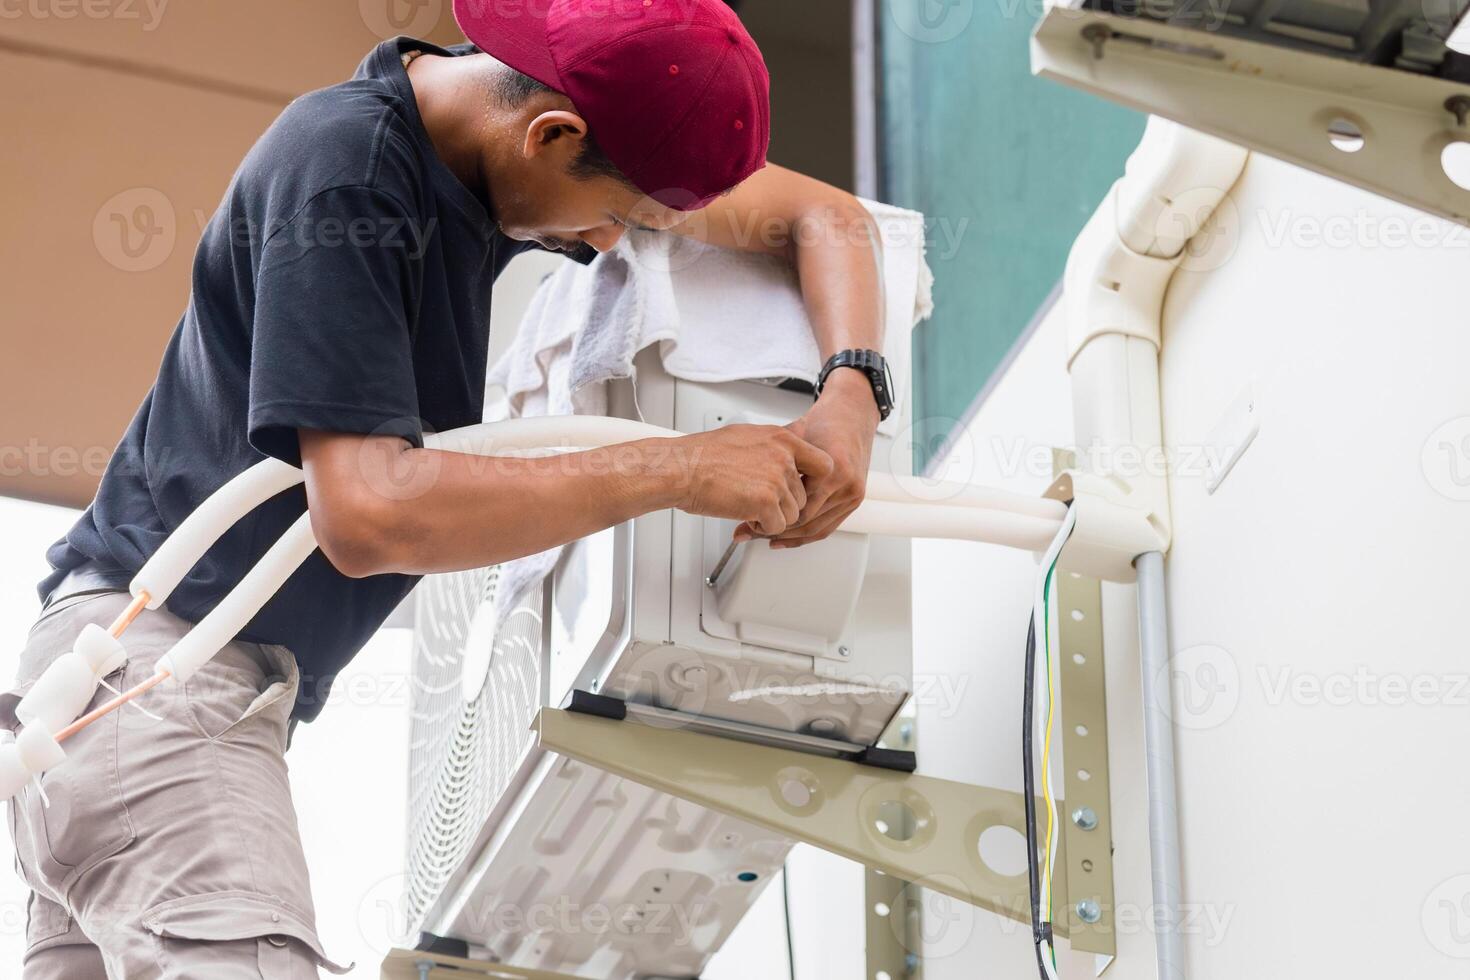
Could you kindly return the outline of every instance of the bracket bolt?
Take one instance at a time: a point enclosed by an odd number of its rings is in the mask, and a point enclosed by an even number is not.
[[[1093,831],[1098,825],[1097,815],[1093,809],[1083,805],[1072,812],[1071,817],[1075,825],[1083,831]]]
[[[1087,924],[1095,924],[1101,919],[1101,908],[1095,900],[1085,899],[1076,904],[1075,911],[1078,919]]]
[[[428,980],[433,970],[435,964],[429,960],[417,960],[414,964],[418,972],[419,980]]]
[[[1470,118],[1470,97],[1463,94],[1458,94],[1448,98],[1443,107],[1455,116],[1459,126],[1464,127]]]
[[[840,657],[847,658],[850,656],[851,652],[850,648],[844,645],[845,646],[839,646],[838,653]]]

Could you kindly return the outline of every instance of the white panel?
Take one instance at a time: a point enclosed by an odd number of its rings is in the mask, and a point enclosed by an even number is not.
[[[1461,818],[1470,806],[1470,783],[1451,775],[1444,749],[1463,744],[1466,728],[1463,555],[1470,549],[1470,510],[1454,491],[1469,472],[1470,393],[1462,370],[1470,358],[1470,333],[1462,328],[1470,237],[1466,230],[1264,157],[1254,157],[1233,197],[1232,220],[1239,244],[1230,260],[1209,274],[1186,272],[1173,284],[1166,307],[1163,365],[1166,442],[1182,454],[1204,437],[1247,379],[1254,376],[1270,415],[1244,461],[1212,497],[1196,474],[1180,474],[1173,482],[1176,534],[1170,569],[1186,898],[1231,919],[1224,941],[1213,947],[1192,935],[1187,948],[1194,976],[1452,977],[1470,954],[1468,906],[1470,854]]]

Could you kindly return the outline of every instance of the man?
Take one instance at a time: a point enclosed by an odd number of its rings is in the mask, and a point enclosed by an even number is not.
[[[330,681],[422,574],[478,567],[541,551],[661,508],[742,521],[738,533],[793,547],[827,537],[861,501],[883,391],[864,370],[842,370],[852,351],[876,351],[881,340],[879,271],[866,214],[851,196],[764,162],[769,132],[768,78],[757,48],[733,14],[717,0],[558,0],[547,6],[456,0],[454,13],[477,50],[454,53],[403,37],[378,47],[349,82],[297,99],[248,154],[198,247],[189,306],[166,351],[157,381],[120,444],[91,508],[49,555],[56,572],[41,586],[48,603],[21,659],[19,694],[90,623],[107,624],[126,603],[126,582],[185,516],[226,480],[268,454],[305,468],[306,481],[233,527],[172,595],[166,611],[145,612],[126,634],[132,662],[109,680],[129,687],[240,579],[305,506],[322,548],[213,662],[174,693],[160,687],[133,709],[113,713],[69,741],[67,762],[18,799],[12,828],[22,871],[31,888],[26,978],[303,977],[334,966],[321,948],[283,760],[291,724],[319,713]],[[631,225],[701,237],[717,245],[773,252],[795,262],[827,369],[813,410],[786,429],[748,426],[569,455],[552,467],[424,450],[423,434],[481,420],[491,286],[506,262],[529,247],[608,251]]]

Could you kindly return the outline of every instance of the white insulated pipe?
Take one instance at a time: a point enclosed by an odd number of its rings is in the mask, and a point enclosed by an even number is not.
[[[233,639],[318,546],[311,526],[309,513],[304,513],[290,526],[231,591],[167,653],[157,661],[156,673],[169,672],[174,683],[183,683]]]
[[[1066,508],[1059,502],[957,483],[899,479],[886,474],[870,474],[871,495],[843,525],[844,531],[883,535],[961,539],[1032,550],[1043,549],[1059,527]],[[302,470],[270,458],[232,479],[187,517],[129,584],[134,597],[147,593],[149,609],[162,604],[184,576],[226,530],[257,505],[305,479]],[[169,673],[171,683],[182,683],[236,636],[318,545],[306,513],[289,528],[236,587],[158,662],[158,673]],[[521,419],[478,425],[425,437],[426,448],[485,456],[554,453],[609,446],[649,438],[676,438],[682,433],[632,420],[597,417],[564,416]]]

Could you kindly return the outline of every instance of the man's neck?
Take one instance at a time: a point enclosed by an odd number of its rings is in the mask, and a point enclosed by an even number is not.
[[[445,57],[425,54],[412,60],[407,69],[423,124],[437,155],[456,177],[480,199],[488,203],[492,198],[485,151],[499,113],[487,87],[467,58]]]

